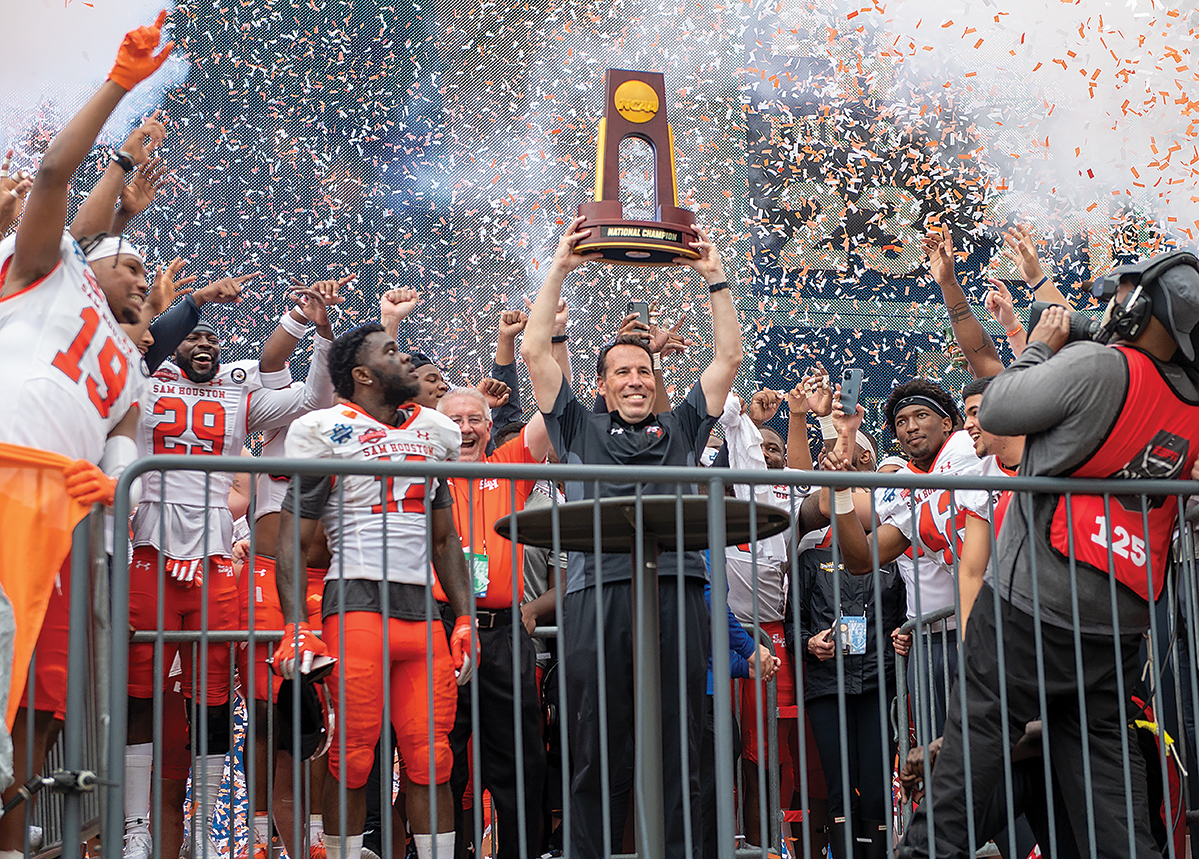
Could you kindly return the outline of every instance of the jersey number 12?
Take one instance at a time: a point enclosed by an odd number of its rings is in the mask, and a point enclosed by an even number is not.
[[[380,475],[375,478],[381,485],[380,490],[381,496],[380,503],[372,506],[372,513],[383,513],[386,506],[386,512],[399,512],[425,514],[426,482],[423,478],[408,478]],[[427,457],[416,455],[405,456],[405,461],[424,461]],[[380,460],[391,461],[392,457],[379,457]]]

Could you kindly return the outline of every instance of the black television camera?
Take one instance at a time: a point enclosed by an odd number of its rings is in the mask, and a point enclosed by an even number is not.
[[[1085,340],[1107,343],[1120,339],[1134,340],[1143,332],[1150,318],[1154,305],[1147,291],[1164,272],[1178,265],[1186,265],[1199,270],[1199,260],[1188,251],[1171,251],[1135,264],[1120,266],[1092,283],[1091,292],[1094,297],[1108,302],[1101,320],[1072,310],[1069,315],[1069,332],[1066,343]],[[1044,310],[1052,305],[1048,302],[1034,301],[1030,308],[1027,332],[1032,333]],[[1123,281],[1129,281],[1133,287],[1122,303],[1116,301],[1117,288]]]

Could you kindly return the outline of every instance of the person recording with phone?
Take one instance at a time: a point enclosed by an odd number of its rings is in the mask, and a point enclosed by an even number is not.
[[[877,602],[874,578],[850,574],[841,563],[835,567],[829,527],[813,533],[805,534],[803,543],[812,547],[800,552],[795,564],[788,601],[798,606],[799,628],[790,604],[784,611],[784,628],[788,653],[797,647],[803,658],[802,681],[805,714],[812,729],[828,789],[829,841],[832,856],[886,857],[890,815],[889,778],[884,777],[882,761],[891,762],[895,752],[888,725],[880,717],[880,699],[889,703],[894,693],[894,650],[888,633],[903,623],[906,605],[904,580],[893,563],[880,568]],[[852,450],[853,470],[873,471],[876,465],[873,444],[864,433],[843,431],[832,456],[847,458]],[[847,748],[841,748],[839,689],[844,691]],[[879,658],[876,628],[882,623],[884,650]],[[841,408],[849,405],[842,389]],[[854,403],[853,412],[864,411]]]
[[[874,511],[879,523],[868,533],[871,516],[870,504],[856,503],[849,488],[833,492],[832,513],[838,517],[837,541],[847,569],[857,576],[874,572],[876,562],[884,566],[906,555],[912,556],[911,578],[906,581],[906,618],[913,619],[957,603],[956,563],[966,516],[963,507],[948,502],[945,489],[876,489]],[[884,408],[887,423],[909,460],[899,473],[959,475],[978,466],[974,442],[967,432],[953,430],[961,421],[956,404],[944,389],[927,379],[917,378],[893,389]],[[927,642],[908,663],[909,689],[917,690],[914,722],[922,743],[940,735],[949,706],[946,694],[956,676],[958,642],[956,617],[925,625]],[[851,433],[858,432],[865,410],[845,411],[843,403],[834,403],[833,419]],[[823,460],[822,469],[851,471],[855,464],[841,452]],[[806,522],[820,523],[828,510],[828,490],[823,490],[818,513],[805,501]],[[895,645],[906,650],[910,638],[894,633]]]
[[[981,800],[1004,778],[1005,758],[1027,722],[1043,718],[1044,746],[1065,797],[1089,798],[1069,805],[1070,825],[1085,856],[1161,856],[1151,834],[1144,760],[1124,727],[1137,714],[1121,704],[1118,667],[1126,690],[1138,679],[1140,645],[1154,604],[1162,597],[1178,504],[1174,497],[1016,494],[998,535],[995,588],[981,586],[963,645],[965,716],[952,707],[929,788],[937,856],[970,856],[978,845],[968,844],[968,815],[978,822]],[[977,421],[987,433],[1027,437],[1018,475],[1121,479],[1187,479],[1199,453],[1199,259],[1187,251],[1175,251],[1115,270],[1093,284],[1093,295],[1110,300],[1102,322],[1092,327],[1057,305],[1044,309],[1019,360],[996,377],[984,393]],[[898,856],[929,856],[929,815],[916,814]],[[967,771],[976,808],[966,806]],[[999,633],[1008,671],[1000,672]],[[1085,730],[1079,712],[1080,697],[1087,705]],[[1038,670],[1010,670],[1012,665],[1038,666]]]

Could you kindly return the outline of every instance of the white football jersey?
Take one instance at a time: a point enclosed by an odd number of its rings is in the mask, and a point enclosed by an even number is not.
[[[756,542],[731,545],[726,548],[726,573],[729,585],[728,603],[738,620],[744,623],[752,623],[754,619],[754,584],[756,571],[757,582],[758,620],[762,622],[783,622],[788,583],[785,571],[791,532],[789,528],[779,534]],[[796,517],[803,500],[813,491],[810,486],[758,485],[755,494],[757,503],[770,505],[791,513],[793,503]],[[735,488],[739,498],[747,486],[739,485]]]
[[[426,506],[436,492],[438,480],[427,489],[425,480],[418,478],[381,478],[369,476],[341,476],[338,480],[321,517],[333,557],[327,581],[337,579],[343,569],[346,578],[384,580],[384,537],[386,533],[387,580],[399,583],[426,585],[428,563]],[[361,461],[445,461],[458,459],[462,436],[456,424],[435,410],[414,406],[414,413],[397,428],[381,423],[351,404],[343,403],[328,409],[312,412],[294,421],[286,437],[286,454],[289,458]]]
[[[1002,490],[964,490],[956,493],[957,504],[982,519],[990,521],[995,505],[999,503]],[[1005,468],[994,454],[981,458],[976,466],[968,470],[966,474],[988,477],[1005,477],[1012,476],[1016,473]]]
[[[283,428],[297,417],[333,398],[327,375],[323,376],[326,392],[313,389],[322,381],[313,372],[305,385],[278,390],[262,388],[257,361],[240,361],[221,365],[215,378],[205,383],[192,383],[172,362],[166,362],[154,373],[150,392],[145,399],[138,428],[139,454],[187,454],[201,456],[239,456],[248,433]],[[145,474],[143,497],[133,518],[133,545],[151,545],[171,558],[185,560],[210,555],[229,555],[233,541],[232,518],[227,502],[234,474],[226,472],[176,471]],[[329,341],[316,337],[313,362],[324,363]]]
[[[757,585],[758,620],[765,622],[782,621],[788,583],[785,572],[790,534],[789,528],[782,533],[756,542],[727,546],[725,553],[729,589],[728,603],[737,619],[743,623],[753,623],[755,574]],[[719,422],[724,429],[730,467],[737,470],[765,471],[767,467],[762,447],[763,437],[748,415],[741,413],[741,401],[731,393],[727,397]],[[791,514],[793,502],[796,516],[803,499],[812,491],[810,486],[755,484],[752,488],[755,502],[777,507]],[[751,492],[750,484],[734,484],[734,492],[738,499],[749,500]]]
[[[920,552],[912,565],[919,568],[920,612],[927,613],[955,603],[954,559],[959,551],[966,513],[960,502],[953,499],[954,493],[940,489],[909,490],[892,488],[876,490],[876,512],[881,523],[896,526],[913,544],[911,551],[915,556],[919,544]],[[980,461],[974,451],[974,442],[964,430],[952,434],[945,442],[927,473],[953,475],[968,473],[979,466]],[[909,616],[915,616],[915,569],[907,580]],[[913,529],[912,506],[908,499],[914,491],[918,527]],[[923,473],[908,462],[905,473]]]
[[[138,400],[146,378],[145,364],[135,345],[121,329],[78,244],[65,232],[60,244],[60,261],[50,274],[21,291],[0,301],[0,404],[0,441],[54,452],[73,458],[99,463],[108,434]],[[5,279],[15,246],[15,234],[0,242],[0,285]]]
[[[286,496],[290,481],[289,477],[278,477],[263,473],[256,476],[256,489],[254,517],[255,521],[266,515],[279,512],[282,508],[283,501]],[[262,457],[282,457],[286,455],[285,444],[288,427],[283,427],[266,432],[261,452]]]

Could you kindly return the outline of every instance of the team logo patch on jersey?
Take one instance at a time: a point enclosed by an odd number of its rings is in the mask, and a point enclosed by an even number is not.
[[[387,431],[377,428],[373,428],[364,432],[358,436],[358,442],[365,444],[372,444],[386,438]]]
[[[239,367],[232,370],[230,376],[232,381],[236,384],[241,384],[245,382],[247,377],[246,371],[242,368]]]
[[[335,443],[340,444],[349,441],[353,434],[353,429],[349,425],[343,424],[336,424],[329,433],[331,440]]]
[[[168,368],[162,368],[153,373],[154,378],[165,381],[178,381],[180,377],[180,373]]]
[[[646,428],[646,434],[661,438],[663,435],[663,428],[657,425],[651,425]]]

